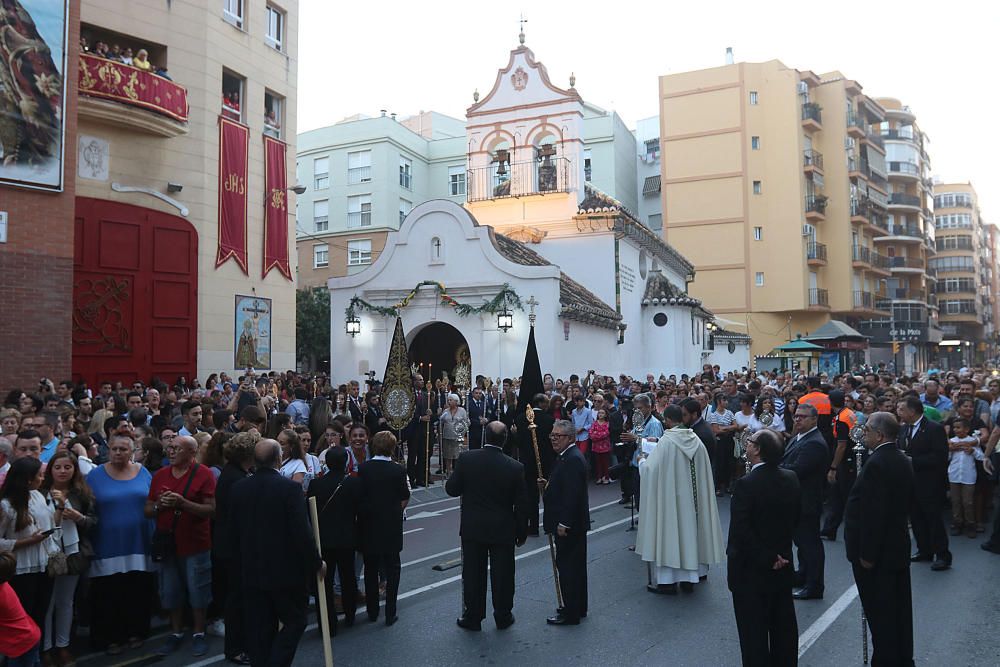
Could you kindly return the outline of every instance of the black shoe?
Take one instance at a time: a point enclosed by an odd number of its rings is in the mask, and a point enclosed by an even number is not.
[[[816,593],[809,591],[805,588],[801,588],[794,591],[792,597],[797,600],[819,600],[823,599],[823,593]]]
[[[385,625],[389,627],[395,624],[399,619],[398,615],[394,615],[390,616],[386,616]]]
[[[240,653],[233,656],[227,656],[225,661],[240,665],[251,665],[251,662],[248,656],[244,653]]]
[[[461,617],[456,620],[456,624],[460,627],[466,630],[473,631],[481,631],[481,622],[466,618]]]
[[[837,536],[836,532],[821,532],[820,537],[828,541],[837,541]]]
[[[951,559],[942,557],[934,560],[932,564],[930,569],[933,571],[943,571],[949,569],[951,566]]]
[[[677,595],[678,591],[676,584],[660,585],[648,584],[646,588],[648,592],[660,594],[673,595]]]
[[[918,552],[911,555],[910,560],[912,562],[929,562],[934,560],[933,556],[928,554]]]
[[[684,581],[679,583],[680,590],[686,593],[691,593],[694,589],[693,583]]]
[[[370,623],[378,622],[377,621],[379,617],[379,613],[377,612],[373,613],[369,612],[367,616],[369,624]]]
[[[416,483],[411,484],[411,488],[423,488],[424,486],[424,484],[418,482],[414,482]]]
[[[515,623],[515,617],[511,614],[504,617],[495,620],[496,626],[498,630],[504,630],[508,628]]]
[[[625,505],[630,500],[626,497],[622,497],[618,502],[618,504]]]
[[[1000,554],[1000,545],[996,545],[990,542],[985,542],[980,545],[980,548],[986,551],[988,551],[996,554]]]
[[[707,580],[708,576],[707,574],[705,575],[700,575],[699,578],[699,582],[703,582],[703,581]]]
[[[579,619],[571,619],[567,617],[561,615],[557,615],[546,619],[547,624],[560,626],[565,625],[579,625],[580,621]]]

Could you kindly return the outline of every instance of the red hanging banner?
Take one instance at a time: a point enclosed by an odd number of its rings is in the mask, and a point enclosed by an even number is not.
[[[247,248],[247,239],[248,201],[247,194],[249,131],[246,126],[220,117],[220,138],[218,247],[216,267],[220,266],[231,258],[235,258],[244,273],[248,275]]]
[[[264,136],[265,168],[265,185],[264,260],[262,278],[266,277],[270,270],[274,267],[289,280],[292,280],[289,263],[286,151],[286,144],[269,136]]]

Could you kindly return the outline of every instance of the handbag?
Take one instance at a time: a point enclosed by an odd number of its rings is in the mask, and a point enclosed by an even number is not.
[[[69,572],[67,557],[63,550],[62,541],[60,536],[59,548],[49,552],[46,568],[46,574],[52,578],[68,574]]]
[[[169,531],[165,531],[158,528],[153,532],[151,543],[151,557],[153,561],[158,563],[163,561],[176,555],[176,545],[175,532],[181,513],[180,509],[175,509],[172,523]],[[181,496],[185,498],[199,465],[195,463],[192,468],[188,479]]]

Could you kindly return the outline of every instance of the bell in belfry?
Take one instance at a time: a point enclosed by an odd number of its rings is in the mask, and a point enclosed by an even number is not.
[[[407,426],[413,417],[415,402],[412,379],[412,372],[409,362],[405,338],[401,318],[397,317],[393,337],[390,345],[388,359],[381,391],[381,400],[387,421],[392,429],[398,431]]]

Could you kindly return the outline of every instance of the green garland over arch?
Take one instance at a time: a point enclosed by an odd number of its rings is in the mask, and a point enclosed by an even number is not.
[[[430,280],[426,280],[419,283],[399,302],[391,306],[381,306],[371,303],[356,295],[351,300],[346,310],[346,319],[354,319],[358,310],[362,310],[384,316],[398,317],[401,310],[406,308],[422,287],[434,287],[438,294],[440,301],[443,305],[451,306],[459,316],[479,315],[485,313],[494,314],[509,307],[524,311],[520,296],[514,291],[508,283],[504,283],[500,291],[489,301],[478,306],[462,303],[451,297],[442,283]]]

